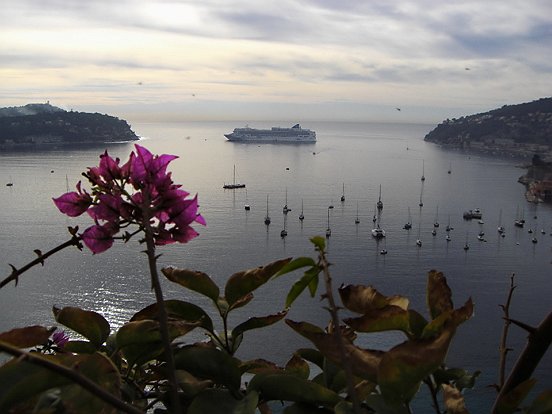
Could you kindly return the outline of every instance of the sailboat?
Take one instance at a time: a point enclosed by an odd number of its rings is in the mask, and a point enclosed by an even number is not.
[[[269,197],[267,193],[267,198],[266,215],[264,221],[265,225],[267,225],[268,226],[271,222],[270,215],[269,217],[268,203],[268,199]]]
[[[421,189],[420,196],[419,207],[423,207],[422,195],[423,193],[423,185],[422,187],[422,191]]]
[[[377,220],[377,216],[376,213],[377,205],[375,205],[374,208],[374,212],[372,221],[373,221],[374,224]]]
[[[436,229],[437,228],[439,227],[438,216],[438,205],[436,208],[436,213],[435,220],[433,225]]]
[[[287,232],[287,215],[284,215],[284,227],[280,234],[281,238],[285,238],[286,237],[288,233]]]
[[[514,221],[514,225],[518,227],[524,227],[525,221],[523,217],[524,216],[523,211],[523,209],[520,217],[519,214],[519,205],[516,212],[516,220]]]
[[[304,220],[304,212],[303,199],[302,201],[301,208],[301,212],[299,216],[299,220],[302,221]]]
[[[385,232],[380,226],[379,219],[378,221],[375,228],[373,228],[371,232],[373,237],[377,239],[380,239],[385,237]]]
[[[327,214],[328,214],[327,219],[327,227],[325,235],[326,235],[326,238],[329,238],[331,236],[330,219],[330,210],[328,207]]]
[[[422,168],[422,172],[421,181],[425,181],[425,174],[424,176],[425,168],[425,162],[426,161],[422,160],[423,163]]]
[[[233,183],[231,184],[224,184],[223,187],[225,189],[231,189],[244,188],[247,186],[244,184],[236,183],[236,168],[234,164],[233,173]]]
[[[343,184],[343,188],[341,198],[340,197],[341,202],[344,202],[345,201],[344,186],[344,182]]]
[[[466,239],[465,244],[463,248],[465,251],[469,250],[470,247],[468,243],[468,233],[466,233]]]
[[[449,174],[451,174],[451,161],[449,164],[449,168],[447,172]]]
[[[6,182],[6,186],[10,187],[13,186],[13,181],[11,176],[10,175],[10,180],[7,184]]]
[[[358,211],[358,200],[357,202],[356,215],[355,224],[359,224],[360,222]]]
[[[502,208],[499,213],[499,221],[497,229],[498,233],[502,235],[505,233],[505,230],[502,224]]]
[[[410,230],[412,227],[412,223],[410,211],[410,207],[408,207],[408,219],[407,223],[404,224],[403,229]]]
[[[377,208],[378,210],[382,210],[383,208],[383,202],[381,200],[381,185],[380,183],[379,190],[379,196],[377,204]]]
[[[285,203],[283,207],[283,214],[286,215],[287,215],[288,212],[292,210],[288,208],[287,199],[287,189],[286,187],[285,194]]]
[[[446,228],[445,227],[446,232],[449,232],[454,229],[453,228],[450,224],[450,214],[448,217],[448,222]]]
[[[248,204],[247,189],[246,191],[245,198],[245,202],[244,209],[247,211],[251,210],[249,209],[251,208],[249,202]]]

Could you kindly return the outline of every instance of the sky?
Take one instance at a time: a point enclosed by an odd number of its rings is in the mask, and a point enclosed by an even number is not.
[[[416,1],[394,0],[200,0],[3,0],[0,9],[0,108],[47,101],[65,109],[106,113],[134,121],[235,120],[285,120],[290,122],[314,120],[440,123],[443,119],[487,111],[504,105],[526,102],[552,95],[552,1],[548,0],[422,0]]]

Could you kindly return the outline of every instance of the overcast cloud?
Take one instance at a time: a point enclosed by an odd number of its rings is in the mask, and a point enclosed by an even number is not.
[[[524,102],[552,95],[552,3],[547,0],[443,2],[439,0],[405,1],[308,1],[290,0],[268,1],[240,0],[167,1],[123,0],[3,0],[0,14],[0,107],[47,101],[59,106],[139,117],[161,112],[170,117],[225,119],[229,115],[250,119],[268,114],[278,119],[342,119],[438,122],[442,119],[487,110],[504,104]],[[240,107],[245,113],[236,113],[232,108]]]

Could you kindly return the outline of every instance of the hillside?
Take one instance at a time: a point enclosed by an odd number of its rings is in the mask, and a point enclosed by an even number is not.
[[[463,117],[456,119],[447,119],[426,135],[424,140],[449,147],[506,155],[512,155],[526,158],[530,158],[535,154],[539,154],[544,159],[552,159],[552,98],[543,98],[532,102],[515,105],[506,105],[500,108],[487,112]]]
[[[38,145],[94,144],[103,143],[111,143],[138,140],[138,136],[133,132],[127,122],[118,118],[104,114],[69,111],[47,104],[30,104],[19,107],[0,108],[0,149],[5,148],[19,147],[23,148]]]

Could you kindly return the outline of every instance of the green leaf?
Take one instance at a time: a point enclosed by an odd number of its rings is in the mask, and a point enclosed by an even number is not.
[[[116,335],[116,342],[118,347],[122,350],[130,365],[138,364],[139,365],[156,358],[162,354],[163,350],[163,346],[158,322],[153,320],[143,320],[130,322],[122,326],[118,331]],[[185,334],[195,328],[198,325],[182,322],[169,322],[169,335],[171,340],[177,337]]]
[[[78,333],[86,338],[98,349],[106,340],[110,332],[110,327],[108,322],[103,316],[96,312],[90,311],[86,311],[76,307],[65,307],[61,309],[53,306],[53,311],[56,321]]]
[[[298,376],[299,378],[308,379],[310,373],[310,369],[308,364],[305,360],[295,353],[287,363],[286,362],[285,370],[287,373]]]
[[[262,317],[252,317],[235,327],[232,331],[232,338],[239,335],[246,331],[265,327],[273,324],[281,320],[287,315],[287,311],[283,311],[276,314]]]
[[[368,379],[372,382],[377,382],[377,377],[378,368],[384,352],[380,351],[362,349],[354,345],[347,336],[342,335],[342,341],[345,353],[348,357],[354,374],[362,378]],[[342,356],[340,346],[335,334],[328,334],[321,329],[311,324],[304,322],[296,322],[289,320],[284,321],[294,330],[311,341],[325,357],[329,359],[338,365],[343,365]]]
[[[6,332],[0,333],[0,341],[5,342],[19,348],[28,348],[44,344],[48,341],[49,338],[56,328],[48,328],[36,325],[22,328],[17,328]]]
[[[219,296],[220,292],[219,288],[209,276],[202,272],[195,271],[184,269],[178,269],[170,267],[162,268],[162,273],[171,281],[191,290],[199,293],[207,297],[216,302]]]
[[[0,398],[0,412],[6,413],[10,411],[12,407],[26,402],[30,399],[51,388],[68,384],[70,380],[58,374],[37,365],[28,362],[23,359],[15,359],[15,358],[0,366]],[[59,360],[58,356],[43,356],[44,359],[53,360]]]
[[[381,309],[389,305],[396,306],[404,310],[407,310],[409,303],[407,298],[400,296],[394,296],[386,297],[371,286],[355,285],[348,285],[339,288],[339,292],[343,305],[348,309],[354,312],[362,314],[375,309]]]
[[[271,263],[265,266],[261,266],[256,268],[243,271],[236,273],[229,278],[225,287],[225,297],[231,309],[233,304],[267,282],[287,264],[291,261],[291,258],[286,258]]]
[[[102,401],[79,386],[74,384],[70,380],[55,372],[24,360],[14,359],[0,367],[0,412],[9,412],[13,408],[21,404],[26,404],[29,400],[38,396],[42,393],[54,388],[62,387],[60,394],[66,412],[94,412],[111,413],[116,411]],[[120,396],[120,377],[118,371],[108,358],[98,353],[91,355],[79,355],[63,354],[40,356],[42,358],[66,367],[78,367],[79,373],[87,377],[116,396]]]
[[[410,340],[396,346],[384,354],[379,365],[377,382],[381,388],[382,394],[386,401],[408,403],[416,393],[422,380],[439,368],[443,362],[455,331],[453,327],[448,327],[437,336],[429,340]]]
[[[243,373],[251,373],[272,372],[282,370],[275,363],[262,359],[248,360],[250,361],[241,362],[240,367],[240,371]]]
[[[496,414],[510,414],[516,412],[522,402],[531,390],[536,383],[536,379],[529,379],[522,382],[509,392],[501,397],[496,404]]]
[[[325,358],[319,350],[310,348],[301,348],[294,352],[305,360],[317,365],[320,369],[324,369],[324,362]]]
[[[184,346],[176,350],[174,356],[176,368],[186,370],[199,379],[208,379],[214,381],[215,384],[227,386],[231,392],[238,392],[241,380],[241,372],[239,366],[238,360],[232,357],[226,353],[217,349],[201,345]]]
[[[182,370],[176,370],[177,381],[180,388],[187,398],[191,399],[204,390],[212,385],[212,381],[208,380],[199,380],[191,374],[186,371]]]
[[[442,272],[437,272],[436,270],[432,270],[428,273],[427,292],[427,303],[430,313],[432,319],[436,319],[440,314],[453,309],[452,294],[445,277]]]
[[[82,355],[69,358],[68,362],[63,363],[72,366],[78,366],[79,372],[103,388],[111,394],[120,398],[121,379],[118,370],[110,360],[104,355],[100,353],[96,353],[91,355]],[[118,411],[113,407],[76,384],[70,384],[63,388],[61,394],[65,406],[70,413],[109,413],[116,414]]]
[[[317,267],[313,267],[305,272],[303,276],[297,281],[292,285],[292,287],[288,293],[285,304],[285,308],[289,308],[299,295],[303,292],[305,288],[310,287],[314,279],[318,279],[318,276],[321,270]],[[314,296],[311,289],[311,296]],[[318,283],[316,280],[316,287]]]
[[[312,237],[310,240],[313,244],[314,245],[316,250],[323,252],[325,249],[325,238],[321,236],[314,236],[316,237]]]
[[[322,386],[311,381],[305,380],[296,376],[284,373],[270,373],[268,374],[259,374],[252,378],[248,386],[248,393],[252,390],[258,391],[262,400],[276,400],[300,402],[329,407],[335,406],[341,399],[336,393]]]
[[[209,389],[200,393],[191,403],[187,411],[188,414],[203,414],[207,413],[212,414],[254,414],[259,400],[258,393],[254,391],[247,393],[243,398],[239,400],[235,398],[228,391],[220,389]]]
[[[361,332],[377,332],[393,330],[400,330],[410,335],[410,316],[409,312],[404,310],[397,306],[389,305],[379,309],[375,309],[366,311],[363,316],[356,318],[349,318],[344,320],[345,323],[355,330]]]
[[[201,327],[211,332],[213,331],[213,322],[207,313],[200,307],[191,303],[179,300],[166,300],[164,303],[168,318],[194,323],[198,322]],[[148,319],[158,320],[158,304],[154,303],[133,315],[130,321],[136,321]]]
[[[304,267],[316,267],[316,262],[312,258],[306,257],[300,257],[295,259],[294,259],[281,268],[275,276],[277,277],[291,272]]]

